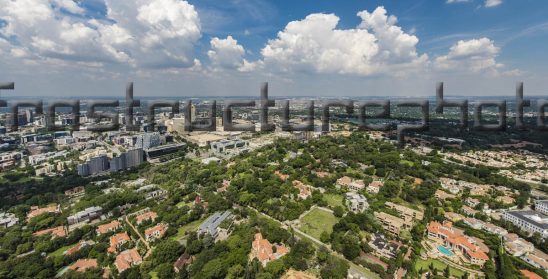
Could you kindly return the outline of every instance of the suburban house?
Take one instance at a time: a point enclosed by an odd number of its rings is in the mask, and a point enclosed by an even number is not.
[[[129,241],[130,241],[130,238],[127,232],[124,232],[113,235],[110,239],[110,245],[108,249],[106,250],[110,253],[114,253],[123,245]]]
[[[136,217],[136,221],[137,225],[139,225],[144,222],[150,220],[154,221],[158,216],[154,211],[150,211],[143,213],[139,215]]]
[[[122,252],[117,256],[115,261],[115,265],[119,273],[121,273],[126,270],[134,266],[141,264],[143,260],[142,259],[137,250],[138,249],[130,249]]]
[[[367,192],[372,194],[376,194],[379,193],[380,189],[384,184],[382,181],[377,180],[370,182],[366,189]]]
[[[294,188],[298,189],[299,191],[298,197],[302,199],[305,199],[312,195],[311,186],[309,185],[307,185],[302,182],[298,180],[294,180],[292,183]]]
[[[374,212],[374,216],[381,222],[384,228],[384,229],[393,234],[398,235],[399,235],[402,230],[410,230],[412,225],[412,223],[398,217],[388,214],[384,212]]]
[[[59,213],[60,211],[60,206],[56,204],[46,207],[40,208],[37,206],[32,206],[30,211],[27,214],[27,221],[37,216],[47,213]]]
[[[66,230],[67,229],[63,226],[59,226],[54,228],[46,229],[33,233],[33,236],[37,236],[36,237],[44,235],[51,234],[52,239],[53,238],[60,237],[65,237],[67,233]]]
[[[268,240],[263,238],[262,234],[260,232],[255,234],[255,238],[252,243],[252,247],[250,257],[252,259],[257,258],[264,267],[269,262],[277,259],[283,256],[289,252],[288,248],[284,244],[278,245],[272,245]]]
[[[465,235],[461,232],[453,228],[452,223],[447,221],[442,224],[433,220],[428,226],[428,235],[430,238],[442,240],[445,246],[449,247],[453,249],[461,251],[471,263],[479,266],[483,266],[485,262],[489,259],[485,251],[482,251],[479,246],[475,245],[473,240]]]
[[[348,209],[353,212],[356,213],[362,212],[369,208],[369,205],[366,198],[362,195],[357,193],[349,192],[345,194],[345,196],[346,200]]]
[[[115,220],[111,222],[106,224],[101,225],[100,224],[96,230],[97,235],[105,234],[109,232],[112,232],[117,230],[121,227],[121,223],[119,221]]]
[[[146,241],[150,242],[163,237],[166,232],[168,227],[166,224],[161,223],[145,230],[144,232]]]
[[[69,266],[69,269],[78,272],[84,272],[89,269],[98,268],[98,264],[97,259],[80,259],[76,261],[76,262]]]

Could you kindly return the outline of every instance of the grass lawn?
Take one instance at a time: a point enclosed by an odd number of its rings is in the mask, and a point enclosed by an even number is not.
[[[75,245],[69,245],[60,248],[53,252],[48,255],[51,257],[56,257],[63,256],[63,253],[74,246]]]
[[[186,205],[190,207],[192,207],[192,202],[186,202],[183,201],[179,202],[176,206],[177,208],[181,208]]]
[[[321,233],[325,231],[330,234],[332,230],[333,225],[337,223],[339,219],[329,212],[316,208],[315,208],[307,214],[300,220],[301,224],[299,229],[304,232],[319,240]]]
[[[419,259],[416,263],[416,267],[415,265],[417,271],[420,271],[421,267],[424,270],[428,270],[431,263],[433,263],[434,268],[437,270],[439,275],[443,274],[444,271],[447,265],[444,263],[438,260],[433,259],[423,260]],[[464,271],[450,267],[450,274],[453,276],[460,277],[464,275]]]
[[[202,219],[200,219],[187,224],[179,228],[177,234],[174,235],[170,238],[174,240],[179,240],[185,237],[186,232],[195,231],[204,220]]]
[[[159,278],[157,274],[158,274],[158,272],[152,271],[150,272],[149,273],[149,274],[151,278],[152,279],[157,279]]]
[[[343,206],[343,198],[341,195],[333,194],[325,194],[324,193],[323,198],[327,203],[329,206],[333,208],[337,206]]]

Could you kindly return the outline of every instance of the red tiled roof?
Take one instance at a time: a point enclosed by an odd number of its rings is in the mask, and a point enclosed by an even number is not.
[[[266,239],[264,239],[261,233],[255,234],[255,239],[252,243],[252,247],[251,256],[253,258],[257,258],[260,262],[264,264],[272,260],[278,259],[289,252],[288,248],[284,244],[276,245],[276,252],[273,251],[273,247],[271,243]]]
[[[121,226],[121,223],[119,221],[115,220],[107,224],[99,225],[96,231],[99,234],[104,234],[117,229]]]
[[[464,248],[466,253],[471,257],[478,259],[485,260],[489,260],[488,256],[477,246],[471,243],[469,239],[460,233],[452,229],[452,222],[444,222],[443,225],[435,221],[429,222],[428,229],[429,233],[432,233],[438,235],[444,235],[447,241],[453,246],[460,246]]]
[[[66,236],[66,232],[64,226],[61,226],[57,227],[38,231],[32,234],[35,236],[40,236],[48,234],[51,234],[53,238],[54,237],[64,237]]]
[[[87,270],[87,269],[96,268],[98,267],[97,259],[79,259],[73,264],[69,266],[69,269],[75,271],[79,272],[83,272]]]
[[[145,213],[144,213],[137,216],[136,219],[137,224],[140,224],[145,221],[150,220],[154,220],[159,216],[154,211],[150,211]]]
[[[117,256],[115,261],[115,265],[117,268],[119,273],[120,273],[133,266],[142,263],[142,259],[137,250],[135,249],[130,249],[122,252]]]
[[[124,232],[113,235],[110,239],[110,246],[107,251],[110,253],[115,253],[118,248],[118,246],[123,244],[130,240],[130,238],[127,232]]]
[[[542,277],[535,273],[528,270],[523,269],[519,271],[526,277],[530,279],[542,279]]]

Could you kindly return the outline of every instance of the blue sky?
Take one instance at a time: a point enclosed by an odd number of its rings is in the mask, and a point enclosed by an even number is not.
[[[432,96],[436,81],[445,81],[448,95],[512,95],[516,81],[525,81],[528,95],[545,95],[548,54],[545,50],[548,39],[548,1],[513,0],[334,1],[199,0],[138,0],[134,1],[96,0],[0,0],[0,73],[6,81],[16,81],[16,94],[23,95],[87,96],[122,95],[126,81],[135,81],[137,95],[158,96],[177,96],[257,95],[260,82],[270,81],[272,95],[352,96],[383,95]]]

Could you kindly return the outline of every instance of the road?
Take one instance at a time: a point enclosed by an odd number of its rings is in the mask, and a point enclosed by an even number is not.
[[[345,258],[344,256],[333,250],[332,250],[330,245],[326,244],[315,238],[301,231],[297,228],[291,225],[290,222],[285,223],[278,220],[264,213],[260,212],[254,208],[248,205],[248,208],[267,218],[276,222],[281,225],[284,229],[288,230],[290,228],[294,230],[297,234],[310,240],[315,244],[319,246],[323,246],[331,252],[331,254],[349,263],[350,267],[349,270],[349,274],[356,275],[356,274],[360,275],[360,278],[373,279],[378,279],[380,276],[373,276],[377,274],[370,271],[363,267],[357,265]],[[369,274],[363,272],[359,269],[367,270]]]
[[[134,226],[131,222],[130,223],[127,216],[125,216],[125,221],[133,230],[139,237],[141,242],[143,242],[145,245],[147,249],[147,253],[145,254],[144,259],[145,259],[150,255],[152,250],[150,245],[139,232]]]

